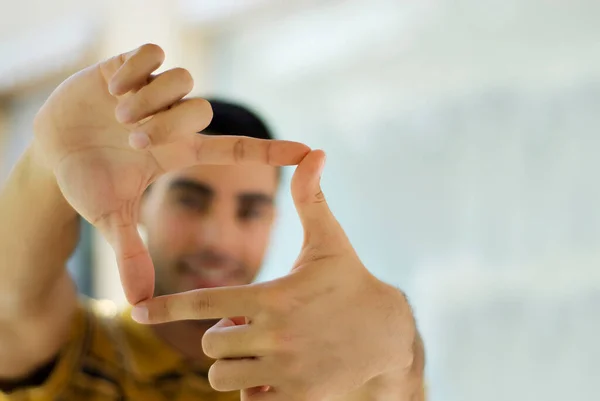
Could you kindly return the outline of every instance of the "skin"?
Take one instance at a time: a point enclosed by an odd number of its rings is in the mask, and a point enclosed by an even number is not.
[[[275,215],[274,199],[277,191],[277,170],[269,166],[256,166],[244,168],[236,166],[201,166],[161,177],[146,196],[142,209],[142,222],[148,234],[149,249],[155,265],[157,280],[155,295],[172,294],[198,288],[247,284],[253,281],[259,271],[268,244]],[[215,274],[215,279],[203,278],[202,273],[209,274],[212,267],[215,272],[226,272]]]
[[[422,368],[423,352],[410,307],[402,293],[372,276],[361,262],[341,227],[328,207],[319,183],[324,163],[324,152],[312,151],[299,164],[292,181],[292,194],[304,231],[304,244],[290,274],[272,282],[199,289],[158,297],[138,304],[133,311],[133,317],[141,323],[193,322],[222,318],[216,325],[208,329],[202,339],[203,353],[216,360],[209,372],[210,384],[219,391],[242,390],[242,400],[332,400],[401,399],[418,400],[423,398]]]
[[[56,89],[38,112],[33,123],[34,139],[13,169],[0,193],[0,300],[0,383],[20,378],[54,358],[67,339],[71,320],[76,306],[76,291],[65,267],[78,241],[78,215],[86,218],[104,235],[115,251],[123,286],[129,302],[134,303],[150,298],[154,291],[154,266],[137,230],[142,199],[148,185],[167,173],[201,165],[277,166],[297,164],[310,151],[305,145],[284,141],[263,141],[237,137],[212,137],[196,134],[208,125],[212,117],[211,106],[203,99],[183,99],[193,87],[191,75],[184,69],[173,69],[156,76],[150,75],[164,62],[164,52],[156,45],[145,45],[128,53],[115,56],[74,74]]]
[[[325,154],[294,142],[197,135],[211,120],[210,104],[201,99],[184,99],[194,85],[189,72],[178,68],[155,76],[151,75],[163,62],[164,54],[158,46],[147,45],[126,54],[119,55],[79,72],[59,86],[38,113],[34,122],[35,138],[0,194],[0,231],[0,347],[0,382],[20,378],[54,357],[66,340],[76,294],[64,267],[77,242],[77,215],[85,217],[104,235],[114,249],[125,294],[134,307],[133,317],[142,323],[164,323],[154,330],[188,357],[217,359],[208,376],[212,386],[219,391],[240,390],[242,400],[352,400],[423,399],[423,349],[408,302],[401,292],[374,278],[361,262],[327,204],[319,185]],[[271,200],[277,185],[275,166],[298,164],[290,189],[306,234],[302,250],[289,275],[269,283],[251,284],[262,261],[274,219]],[[140,223],[147,227],[150,251],[146,248],[136,229]],[[261,213],[247,220],[250,201]],[[207,197],[190,199],[200,186]]]
[[[270,166],[197,166],[183,171],[165,175],[155,182],[142,201],[141,222],[147,234],[148,247],[154,263],[156,274],[155,295],[173,294],[200,288],[242,285],[253,282],[259,271],[265,255],[275,217],[274,201],[278,186],[278,170]],[[198,339],[214,324],[214,320],[193,320],[152,326],[159,336],[189,357],[197,359],[206,359],[205,355],[198,343]]]

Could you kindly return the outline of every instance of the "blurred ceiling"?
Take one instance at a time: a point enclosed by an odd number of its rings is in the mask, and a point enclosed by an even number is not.
[[[549,68],[560,70],[575,68],[600,71],[600,44],[597,21],[600,14],[600,2],[596,0],[491,0],[484,2],[477,0],[422,0],[418,2],[390,0],[180,0],[169,2],[174,10],[173,17],[183,26],[230,33],[244,38],[240,45],[249,46],[263,42],[260,37],[269,37],[271,45],[267,47],[253,47],[253,58],[244,61],[284,80],[313,72],[326,73],[368,59],[384,61],[386,55],[404,53],[409,65],[415,54],[428,53],[428,66],[444,65],[451,72],[453,64],[467,58],[490,64],[484,71],[505,67],[507,60],[530,59],[531,69]],[[143,23],[144,10],[160,4],[163,9],[168,0],[92,0],[84,2],[73,0],[23,0],[10,2],[0,15],[0,94],[36,77],[86,62],[83,58],[93,52],[110,18],[121,10],[141,10],[132,19],[132,25]],[[462,61],[455,69],[455,77],[473,81],[472,72],[464,70]],[[495,57],[485,60],[476,55],[491,47],[497,48]],[[586,63],[579,59],[582,53],[588,54]],[[424,68],[421,62],[415,69]]]
[[[169,0],[91,0],[83,2],[75,0],[24,0],[11,2],[8,6],[4,5],[0,18],[0,53],[3,57],[0,66],[0,96],[21,87],[23,83],[34,82],[43,77],[60,74],[74,66],[79,67],[94,50],[101,38],[99,34],[106,25],[107,16],[114,15],[121,9],[130,10],[140,8],[141,12],[132,17],[133,23],[138,23],[143,14],[143,10]],[[210,25],[220,21],[246,15],[272,4],[273,0],[181,0],[177,2],[169,1],[176,9],[174,14],[185,25]],[[306,1],[297,1],[294,3],[306,3]]]

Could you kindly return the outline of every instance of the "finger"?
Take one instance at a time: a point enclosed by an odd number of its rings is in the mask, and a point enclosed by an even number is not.
[[[208,378],[211,385],[216,391],[233,391],[256,387],[261,387],[267,385],[272,385],[270,376],[265,368],[265,363],[260,359],[239,359],[235,360],[217,360],[211,367],[208,374]]]
[[[265,356],[269,348],[266,337],[258,332],[254,326],[248,325],[237,325],[231,320],[226,318],[221,320],[214,326],[207,330],[202,338],[202,345],[204,353],[211,358],[216,359],[255,357]]]
[[[259,310],[257,299],[258,285],[248,285],[246,286],[238,286],[195,290],[181,293],[153,298],[135,306],[132,311],[132,317],[140,323],[156,324],[182,320],[194,320],[217,319],[230,316],[242,316],[253,317]]]
[[[323,151],[316,150],[307,155],[298,166],[292,178],[291,189],[293,200],[304,229],[304,244],[316,247],[327,247],[331,252],[332,246],[341,245],[346,245],[347,239],[342,229],[330,209],[326,201],[320,185],[321,176],[325,162],[325,155]]]
[[[310,150],[306,145],[297,142],[259,139],[240,136],[213,136],[199,134],[188,137],[184,140],[176,142],[152,151],[157,161],[165,171],[177,170],[201,164],[224,165],[264,165],[281,166],[298,164]]]
[[[210,164],[264,164],[278,166],[298,164],[311,149],[307,146],[297,142],[273,140],[268,140],[239,136],[203,136],[197,140],[198,148],[197,160]]]
[[[196,132],[203,130],[210,122],[212,118],[212,109],[209,102],[203,99],[197,98],[192,98],[179,102],[171,108],[154,115],[153,117],[137,127],[135,131],[130,135],[130,145],[136,149],[144,149],[150,146],[154,147],[163,145],[180,140],[186,136],[194,136]]]
[[[162,110],[170,106],[190,93],[193,88],[194,82],[192,76],[186,69],[180,68],[176,68],[165,72],[153,78],[152,82],[144,86],[138,91],[130,96],[123,98],[117,106],[115,111],[117,120],[124,124],[133,124]]]
[[[119,55],[108,60],[105,64],[109,66],[120,65],[114,74],[109,79],[109,92],[115,96],[122,96],[130,91],[138,89],[148,82],[151,74],[161,66],[165,59],[164,51],[159,46],[152,44],[146,44],[130,52]]]
[[[115,215],[111,215],[96,225],[100,229],[111,245],[116,255],[119,272],[123,288],[127,299],[130,304],[135,304],[152,297],[154,289],[154,270],[152,261],[148,251],[137,229],[137,224],[133,221],[124,222],[120,216]]]

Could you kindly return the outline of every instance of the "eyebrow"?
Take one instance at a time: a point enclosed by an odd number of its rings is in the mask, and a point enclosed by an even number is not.
[[[192,192],[204,197],[214,197],[215,193],[214,189],[203,183],[197,181],[184,178],[180,178],[171,182],[168,186],[169,190],[182,190]],[[274,200],[273,196],[260,192],[242,192],[237,195],[238,200],[243,203],[250,203],[270,205],[274,204]]]
[[[260,193],[243,193],[238,195],[238,199],[241,203],[252,204],[256,204],[273,205],[274,201],[273,197],[266,194]]]
[[[169,184],[169,191],[178,190],[183,190],[196,193],[205,197],[214,197],[214,190],[208,186],[199,182],[192,180],[180,178],[173,181]]]

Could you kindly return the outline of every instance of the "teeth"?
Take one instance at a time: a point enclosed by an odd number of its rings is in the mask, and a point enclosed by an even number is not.
[[[201,278],[212,280],[216,280],[221,279],[227,277],[228,273],[226,270],[218,269],[192,269],[191,272],[195,275],[200,277]]]
[[[222,278],[226,276],[226,274],[224,271],[218,270],[214,269],[216,270],[207,270],[203,272],[202,273],[203,276],[209,279],[218,279]]]

